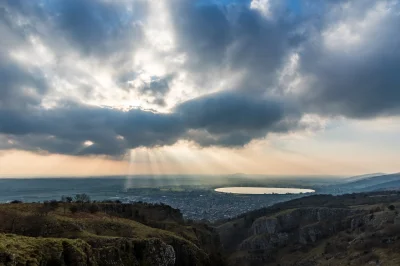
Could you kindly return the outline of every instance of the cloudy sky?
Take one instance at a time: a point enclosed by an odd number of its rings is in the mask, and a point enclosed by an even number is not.
[[[244,173],[255,174],[315,174],[349,175],[373,172],[400,172],[400,0],[88,0],[0,0],[0,176],[35,176],[186,173],[198,174]]]

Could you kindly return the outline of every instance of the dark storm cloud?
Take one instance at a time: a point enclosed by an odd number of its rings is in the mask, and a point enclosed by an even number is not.
[[[282,103],[250,97],[233,92],[224,92],[194,99],[179,105],[173,113],[164,114],[141,110],[131,110],[126,112],[118,110],[69,103],[64,106],[49,110],[33,109],[28,113],[4,109],[0,110],[0,132],[8,136],[14,144],[8,148],[22,148],[35,151],[46,151],[52,153],[61,153],[79,155],[91,154],[122,155],[126,150],[143,146],[147,147],[171,145],[182,139],[193,141],[202,146],[242,146],[248,143],[253,139],[262,137],[269,132],[281,131],[280,124],[292,114],[286,114]],[[285,128],[284,131],[289,131],[296,128],[297,124],[295,123],[289,128]],[[85,141],[92,141],[93,145],[85,146]],[[300,119],[295,114],[293,118]]]
[[[270,132],[286,132],[298,129],[298,123],[300,118],[300,114],[294,111],[294,108],[288,108],[283,101],[255,97],[238,92],[230,92],[232,91],[213,94],[190,100],[178,106],[176,112],[180,115],[188,129],[187,134],[187,138],[196,142],[202,146],[223,146],[227,147],[244,146],[254,139],[262,138]],[[294,123],[286,128],[281,126],[289,120]]]
[[[177,9],[171,1],[175,30],[177,30],[178,48],[190,56],[186,66],[196,73],[197,78],[204,83],[204,77],[212,73],[227,69],[233,71],[246,72],[246,78],[236,86],[245,88],[256,87],[265,90],[272,84],[276,70],[282,66],[289,49],[295,48],[301,39],[295,30],[297,25],[291,20],[287,20],[284,15],[274,20],[265,19],[258,11],[249,9],[248,5],[239,4],[227,6],[207,3],[203,1],[184,1]]]
[[[226,16],[218,5],[204,5],[200,6],[196,5],[195,1],[183,1],[175,9],[172,1],[169,5],[173,13],[174,26],[177,33],[178,43],[179,47],[182,51],[190,53],[190,66],[201,71],[208,67],[214,67],[224,63],[227,47],[233,39],[233,30]]]
[[[0,108],[24,108],[30,105],[36,105],[41,102],[41,98],[46,94],[49,89],[43,72],[38,68],[34,66],[27,66],[21,63],[17,62],[11,58],[11,51],[14,49],[23,49],[23,45],[29,39],[29,31],[34,30],[28,25],[19,25],[13,20],[17,19],[13,16],[12,8],[21,7],[21,13],[24,13],[31,9],[30,5],[24,6],[21,1],[8,1],[5,3],[0,3],[0,90]]]
[[[8,107],[13,108],[24,108],[29,105],[38,105],[41,101],[41,97],[48,91],[48,86],[42,72],[36,68],[27,69],[27,68],[11,61],[9,61],[7,57],[3,57],[0,52],[0,78],[1,82],[0,89],[0,108]]]
[[[131,110],[127,112],[111,109],[75,104],[68,105],[50,110],[32,109],[27,113],[14,110],[0,110],[0,132],[16,138],[10,138],[15,143],[16,147],[20,146],[30,150],[41,150],[54,153],[81,154],[97,154],[116,155],[124,153],[126,148],[135,148],[141,146],[152,146],[173,144],[182,134],[183,128],[174,116],[154,113],[140,110]],[[90,141],[94,144],[85,148],[85,141]]]
[[[177,112],[180,113],[190,128],[195,129],[205,129],[211,133],[222,133],[244,129],[255,130],[261,129],[269,127],[284,117],[284,111],[281,104],[275,101],[270,101],[249,96],[242,93],[234,92],[226,92],[213,94],[187,101],[177,107]]]
[[[142,34],[140,26],[137,22],[145,13],[146,9],[144,1],[110,1],[88,0],[83,1],[79,0],[55,0],[44,3],[44,9],[55,23],[63,35],[72,41],[72,43],[79,46],[84,53],[96,53],[96,56],[102,57],[121,52],[140,42],[142,38]]]
[[[343,21],[350,28],[359,21],[368,24],[370,20],[377,23],[364,28],[354,28],[351,33],[357,36],[355,41],[344,39],[335,40],[323,39],[324,35],[319,36],[314,38],[312,43],[306,44],[300,58],[300,71],[303,75],[310,76],[314,79],[309,85],[307,91],[301,96],[307,107],[304,111],[309,111],[324,115],[340,115],[348,117],[365,119],[373,117],[400,114],[400,76],[397,72],[400,68],[400,35],[398,29],[400,22],[400,7],[399,2],[354,1],[350,4],[351,9],[345,14],[337,14],[328,21],[330,26],[334,29]],[[342,35],[338,34],[337,38],[346,38]],[[386,2],[388,6],[378,6]]]

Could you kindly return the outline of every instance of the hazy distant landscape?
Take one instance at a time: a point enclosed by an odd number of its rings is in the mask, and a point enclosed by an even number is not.
[[[184,217],[188,219],[212,221],[234,217],[246,212],[273,205],[273,204],[313,194],[339,194],[374,191],[400,188],[400,174],[377,176],[366,176],[349,178],[317,177],[308,176],[298,177],[247,176],[238,175],[212,176],[147,176],[119,177],[67,178],[0,179],[0,202],[7,202],[18,200],[25,202],[42,202],[48,200],[60,199],[64,195],[74,195],[84,193],[88,194],[92,200],[119,200],[123,202],[134,202],[163,203],[181,210]],[[222,187],[266,187],[312,189],[316,192],[300,194],[263,194],[259,195],[224,193],[213,191]]]

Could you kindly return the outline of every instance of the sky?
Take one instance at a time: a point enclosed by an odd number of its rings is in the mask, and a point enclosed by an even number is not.
[[[37,176],[80,176],[154,174],[226,174],[237,173],[279,175],[353,175],[375,172],[400,172],[400,134],[400,4],[398,0],[85,0],[0,0],[0,177]]]

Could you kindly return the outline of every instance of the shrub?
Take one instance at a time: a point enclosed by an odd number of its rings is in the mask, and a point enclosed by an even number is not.
[[[379,259],[380,259],[378,255],[374,253],[364,253],[367,255],[360,257],[362,258],[358,259],[358,263],[360,263],[362,265],[366,265],[371,263],[372,262],[376,263],[376,265],[379,265]]]
[[[24,203],[20,200],[14,200],[9,203],[14,204]]]
[[[400,235],[400,224],[393,224],[391,225],[387,225],[383,231],[387,236],[395,236]]]
[[[56,200],[52,200],[49,202],[48,203],[51,210],[56,210],[59,206],[59,202]]]
[[[76,213],[78,211],[78,207],[75,205],[71,205],[73,206],[69,206],[71,207],[69,208],[72,214],[73,212],[73,214]]]
[[[49,215],[47,214],[51,211],[53,211],[58,208],[58,202],[54,200],[50,201],[44,201],[43,204],[38,210],[39,215]]]
[[[90,213],[95,213],[99,211],[100,209],[98,205],[96,204],[91,204],[88,209]]]
[[[389,210],[393,211],[397,208],[393,205],[389,205],[388,208]]]

